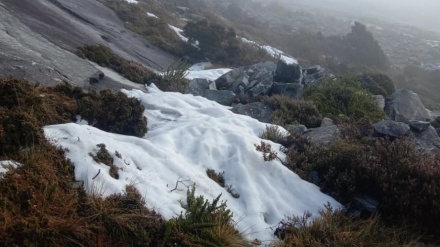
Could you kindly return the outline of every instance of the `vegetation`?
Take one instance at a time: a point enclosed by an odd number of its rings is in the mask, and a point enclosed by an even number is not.
[[[384,117],[384,112],[379,109],[377,104],[371,94],[367,91],[362,89],[359,81],[352,78],[343,78],[342,80],[336,81],[328,81],[316,86],[309,87],[304,93],[305,99],[313,102],[317,107],[321,113],[327,116],[332,116],[336,117],[342,114],[355,121],[365,117],[367,117],[373,120],[378,120]]]
[[[277,95],[269,97],[262,98],[262,102],[270,106],[274,111],[272,118],[274,124],[285,126],[291,124],[302,124],[308,127],[319,127],[321,123],[322,117],[318,109],[313,102],[305,100],[296,100],[283,96]]]
[[[160,89],[164,91],[179,92],[183,93],[187,86],[188,86],[189,82],[185,77],[188,69],[189,67],[185,62],[181,61],[173,63],[164,73],[163,76],[153,81]]]
[[[206,174],[207,172],[208,177],[214,181],[222,187],[226,187],[225,186],[224,172],[218,172],[218,174],[215,170],[211,169],[207,169]]]
[[[101,66],[107,67],[119,73],[127,79],[137,83],[143,84],[147,84],[151,80],[158,77],[155,73],[149,70],[142,65],[133,61],[129,61],[113,53],[111,49],[103,45],[91,45],[78,48],[76,54],[81,57],[87,59],[100,65]]]
[[[96,155],[90,154],[94,161],[98,163],[102,163],[110,167],[109,173],[111,177],[117,179],[119,178],[118,169],[119,171],[118,167],[113,164],[114,159],[112,158],[110,154],[106,148],[105,144],[104,144],[100,143],[102,144],[97,144],[97,146],[99,149]]]

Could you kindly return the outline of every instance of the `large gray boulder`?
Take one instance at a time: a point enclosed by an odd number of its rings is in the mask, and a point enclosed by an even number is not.
[[[260,102],[252,102],[254,103],[245,104],[247,105],[239,104],[235,105],[231,110],[233,112],[242,115],[246,115],[265,123],[271,123],[273,111],[270,107]]]
[[[246,93],[252,96],[267,94],[273,84],[273,77],[275,73],[277,66],[274,62],[268,61],[248,66],[240,67],[233,70],[227,73],[219,78],[215,81],[218,89],[223,90],[228,90],[238,94]]]
[[[322,147],[328,147],[341,137],[341,132],[338,126],[336,125],[330,125],[332,126],[321,127],[310,129],[305,134],[306,138],[307,137],[313,142],[318,145]]]
[[[303,78],[303,74],[302,69],[298,64],[286,64],[283,60],[279,60],[277,65],[275,78],[273,79],[277,82],[288,83],[301,83]]]
[[[235,100],[236,96],[233,92],[226,90],[208,90],[210,89],[206,90],[203,96],[204,97],[208,99],[216,102],[223,105],[228,106],[232,105]]]
[[[412,129],[420,132],[423,131],[427,130],[430,126],[430,122],[425,121],[411,120],[410,119],[409,125],[411,128]]]
[[[417,94],[409,90],[405,89],[400,89],[391,95],[389,102],[387,106],[387,112],[392,120],[400,122],[409,123],[410,120],[431,121],[431,116],[429,112],[425,107]]]
[[[302,98],[302,95],[304,90],[304,86],[302,84],[298,83],[284,83],[274,82],[270,91],[270,94],[277,94],[285,96],[294,99],[298,99]]]
[[[440,151],[440,138],[435,128],[431,126],[427,129],[427,130],[419,132],[420,131],[414,131],[412,136],[411,137],[415,143],[419,150],[421,150],[433,153],[439,153]]]
[[[410,128],[407,124],[401,122],[397,122],[392,120],[383,120],[374,124],[374,130],[379,134],[392,137],[400,138],[404,136],[409,132]]]
[[[186,94],[191,94],[195,96],[203,96],[206,90],[209,89],[211,83],[209,80],[205,79],[196,78],[196,79],[191,80],[184,92]]]

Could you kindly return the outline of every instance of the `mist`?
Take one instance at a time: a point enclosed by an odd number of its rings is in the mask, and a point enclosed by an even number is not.
[[[318,6],[322,8],[345,12],[350,15],[374,18],[415,26],[424,29],[439,32],[440,34],[440,1],[436,0],[353,0],[281,0],[277,2],[283,2],[293,6],[296,4]]]

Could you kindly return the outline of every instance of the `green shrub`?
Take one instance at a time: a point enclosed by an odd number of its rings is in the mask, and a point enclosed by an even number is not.
[[[307,100],[313,101],[321,113],[331,117],[336,117],[342,114],[354,120],[357,120],[364,117],[368,117],[373,120],[378,120],[385,117],[384,112],[380,110],[371,94],[367,91],[362,89],[358,80],[350,78],[345,78],[338,81],[328,81],[316,86],[309,87],[304,93],[304,98]]]
[[[109,173],[112,178],[118,179],[119,177],[118,170],[120,169],[116,166],[115,166],[113,162],[114,160],[106,148],[105,144],[101,144],[103,143],[95,145],[99,148],[99,149],[96,155],[90,154],[94,161],[98,163],[102,163],[110,167]]]
[[[172,64],[171,65],[164,73],[163,76],[153,81],[158,87],[160,89],[164,91],[177,92],[182,92],[182,94],[188,85],[190,81],[185,78],[187,72],[188,66],[185,62],[177,62]]]
[[[387,97],[394,93],[396,89],[393,80],[388,76],[384,74],[366,74],[363,76],[367,76],[372,79],[372,84],[365,87],[371,94],[376,95],[381,95],[385,97]]]
[[[166,238],[169,242],[179,246],[228,246],[232,247],[249,246],[249,244],[235,228],[235,224],[232,219],[232,213],[226,207],[226,203],[220,201],[220,195],[211,202],[205,200],[203,196],[195,197],[195,186],[187,191],[187,199],[185,207],[187,211],[178,217],[167,222],[167,229]]]
[[[207,172],[208,177],[214,181],[222,187],[226,187],[225,186],[224,172],[218,172],[218,174],[215,170],[211,169],[207,169],[206,174]]]
[[[274,124],[285,126],[291,124],[303,124],[311,128],[320,126],[322,117],[318,109],[313,102],[309,101],[291,99],[285,96],[275,95],[276,96],[267,97],[263,98],[262,102],[270,106],[274,111],[272,118]]]
[[[145,108],[142,106],[140,101],[134,98],[130,98],[121,92],[114,93],[109,90],[104,90],[98,93],[91,93],[78,101],[78,107],[79,115],[88,120],[91,125],[93,125],[102,130],[114,133],[137,136],[140,137],[144,136],[147,132],[147,118],[143,115]]]
[[[286,135],[281,132],[278,126],[274,125],[267,125],[264,131],[259,138],[272,141],[276,143],[280,143],[284,140],[286,139]]]

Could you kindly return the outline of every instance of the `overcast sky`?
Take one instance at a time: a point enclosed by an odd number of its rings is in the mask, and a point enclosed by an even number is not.
[[[353,14],[361,13],[362,14],[367,14],[371,16],[381,16],[391,20],[397,21],[408,24],[412,24],[420,27],[424,26],[432,30],[436,30],[440,32],[440,0],[284,0],[293,3],[297,1],[309,4],[318,4],[324,7],[335,8],[342,10],[348,11]]]

